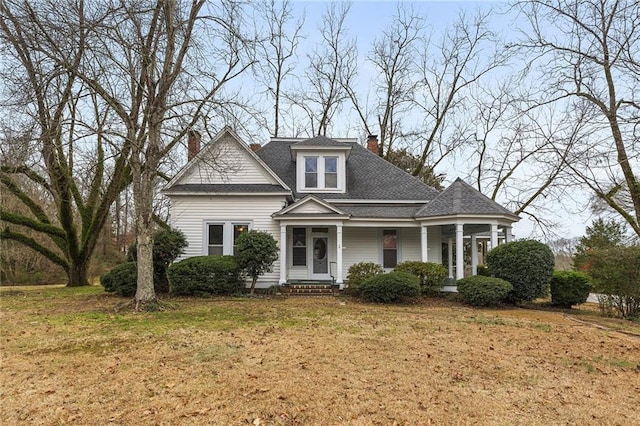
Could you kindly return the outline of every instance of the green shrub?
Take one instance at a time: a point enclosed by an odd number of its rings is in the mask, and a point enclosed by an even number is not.
[[[586,265],[586,270],[593,280],[594,286],[594,292],[608,296],[604,298],[619,315],[625,318],[635,318],[640,317],[640,245],[630,247],[616,247],[597,249],[590,252]]]
[[[185,235],[181,231],[174,229],[162,229],[154,234],[153,257],[154,288],[157,293],[165,293],[169,292],[169,285],[167,271],[170,264],[179,256],[184,253],[184,250],[188,245]],[[128,261],[137,261],[137,244],[133,243],[129,248],[127,254]]]
[[[486,265],[477,265],[477,275],[482,276],[490,276],[488,269]]]
[[[242,291],[244,287],[244,283],[241,279],[239,266],[233,256],[199,256],[189,258],[173,264],[169,268],[168,272],[170,284],[171,292],[177,295],[226,295],[238,293]]]
[[[403,301],[420,296],[420,285],[419,280],[416,276],[406,272],[398,271],[394,271],[389,273],[376,275],[365,281],[360,287],[361,295],[367,300],[378,303],[390,303]]]
[[[349,267],[347,275],[347,286],[345,289],[345,293],[356,296],[360,296],[360,290],[363,283],[370,278],[384,273],[384,270],[381,265],[371,262],[361,262],[352,265]]]
[[[117,294],[124,297],[132,297],[135,295],[137,287],[137,266],[136,262],[127,262],[116,266],[100,277],[100,281],[106,292]]]
[[[259,276],[271,271],[273,263],[278,259],[278,248],[277,243],[271,234],[263,231],[252,230],[242,234],[236,239],[236,247],[237,251],[236,260],[241,270],[248,276],[252,278],[251,287],[251,293],[254,293],[255,286]]]
[[[475,306],[496,306],[503,302],[509,293],[513,290],[513,286],[508,282],[498,278],[477,275],[457,280],[457,286],[458,292],[465,303]]]
[[[436,293],[442,289],[445,283],[447,277],[448,271],[443,265],[429,262],[411,261],[406,261],[398,264],[394,269],[394,271],[406,272],[416,276],[419,278],[422,294]]]
[[[490,276],[502,279],[511,283],[513,289],[507,297],[506,302],[517,303],[525,301],[531,301],[547,294],[554,267],[554,255],[548,246],[535,240],[521,240],[499,245],[488,253],[486,262]]]
[[[585,303],[593,287],[588,276],[584,273],[573,271],[555,271],[552,277],[550,287],[552,304],[560,307],[569,308],[573,305]]]

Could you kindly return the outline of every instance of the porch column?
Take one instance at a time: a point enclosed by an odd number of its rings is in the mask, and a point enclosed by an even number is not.
[[[425,226],[421,226],[421,261],[423,262],[427,262],[428,260],[428,240],[427,227]]]
[[[464,261],[463,252],[464,248],[463,233],[463,224],[458,223],[456,226],[456,280],[464,278]]]
[[[337,263],[336,280],[336,285],[337,283],[342,290],[344,286],[342,273],[343,261],[343,255],[342,251],[343,247],[343,227],[341,223],[336,226],[336,240],[337,246],[336,259]]]
[[[497,224],[492,224],[491,227],[491,235],[490,239],[491,245],[491,249],[493,249],[497,247],[498,243],[498,228]]]
[[[477,275],[478,255],[477,238],[476,234],[472,234],[471,237],[471,261],[472,259],[471,268],[471,273],[473,276]]]
[[[448,277],[452,279],[453,277],[453,241],[450,237],[448,240]]]
[[[287,256],[286,258],[287,250],[287,240],[286,225],[282,224],[280,226],[280,275],[279,284],[282,285],[286,284],[287,278]]]
[[[505,243],[507,242],[511,242],[512,240],[511,236],[512,237],[511,233],[512,231],[512,227],[508,226],[504,226],[506,227],[503,227],[505,235]]]

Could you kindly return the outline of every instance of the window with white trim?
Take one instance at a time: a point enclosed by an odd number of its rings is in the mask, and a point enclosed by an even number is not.
[[[250,223],[238,221],[227,221],[225,222],[206,222],[205,227],[206,244],[207,244],[206,254],[211,255],[236,255],[236,241],[239,236],[250,229]]]
[[[345,182],[344,170],[345,168],[345,157],[342,155],[310,155],[298,157],[298,189],[303,192],[344,192]]]
[[[384,229],[382,237],[383,261],[383,268],[393,268],[397,265],[398,257],[398,236],[396,230],[388,229]]]

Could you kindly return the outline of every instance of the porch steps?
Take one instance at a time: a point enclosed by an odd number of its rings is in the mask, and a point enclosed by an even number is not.
[[[289,295],[310,296],[332,296],[337,289],[331,282],[307,281],[296,281],[288,283],[286,287]]]

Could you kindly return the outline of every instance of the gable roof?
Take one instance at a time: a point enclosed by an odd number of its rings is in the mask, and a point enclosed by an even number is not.
[[[289,216],[308,216],[329,215],[348,216],[348,213],[336,207],[313,195],[307,195],[306,197],[291,204],[273,215],[274,217]]]
[[[323,146],[330,144],[337,146],[346,146],[351,148],[351,152],[346,164],[346,193],[313,193],[319,198],[330,200],[344,199],[363,200],[408,200],[425,202],[433,199],[438,195],[438,191],[364,148],[355,142],[340,142],[321,136],[301,142],[309,146],[316,141]],[[302,143],[297,141],[277,140],[267,144],[255,153],[295,192],[296,184],[296,164],[291,158],[290,152],[293,144]],[[307,195],[295,193],[295,199]]]
[[[415,218],[457,215],[502,215],[507,216],[517,221],[520,218],[515,214],[489,198],[465,182],[461,178],[457,178],[453,183],[416,213]]]
[[[284,183],[280,177],[263,162],[247,144],[243,142],[240,138],[229,126],[225,126],[222,130],[215,135],[211,142],[206,145],[202,150],[177,173],[165,187],[163,192],[167,193],[180,192],[184,193],[191,192],[271,192],[291,192],[290,188]],[[232,182],[226,182],[221,184],[182,182],[188,178],[190,173],[198,167],[202,166],[206,167],[205,160],[214,153],[216,146],[225,136],[229,136],[232,141],[247,155],[254,161],[259,170],[260,170],[273,181],[268,184],[254,182],[242,184],[235,184]]]
[[[319,135],[312,138],[293,143],[292,148],[305,146],[322,147],[328,146],[329,147],[345,147],[345,143],[332,139],[322,135]]]

